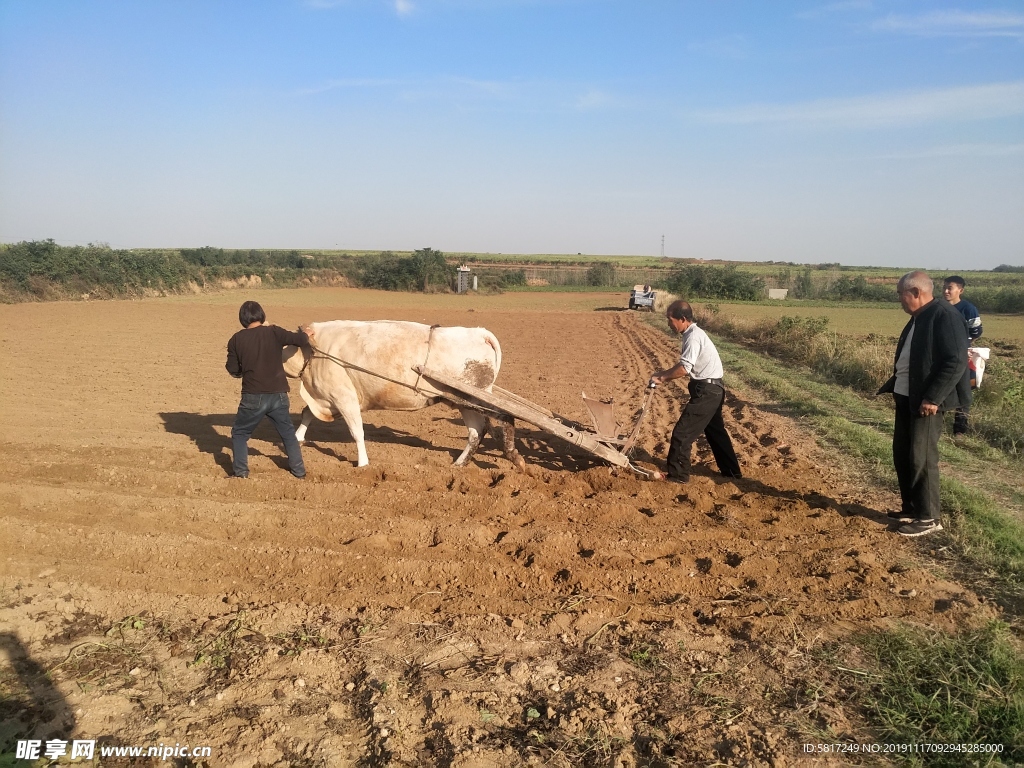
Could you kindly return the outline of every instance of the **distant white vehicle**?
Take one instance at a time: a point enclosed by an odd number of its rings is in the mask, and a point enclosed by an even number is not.
[[[634,286],[631,292],[629,302],[629,309],[644,310],[653,312],[656,298],[656,293],[650,285],[638,285]]]

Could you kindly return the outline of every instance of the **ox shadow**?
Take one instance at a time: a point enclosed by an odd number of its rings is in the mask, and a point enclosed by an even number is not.
[[[76,718],[67,701],[52,681],[48,671],[32,657],[15,633],[0,633],[0,678],[5,689],[0,697],[0,755],[14,756],[17,740],[34,739],[44,741],[48,739],[66,739],[75,728]],[[6,760],[0,760],[6,766]]]
[[[515,429],[515,447],[527,464],[552,471],[581,471],[600,466],[607,466],[607,462],[582,450],[568,442],[543,431],[527,427],[525,422],[517,421]],[[496,429],[488,432],[471,460],[476,466],[486,469],[498,469],[500,465],[487,460],[488,458],[505,460],[503,439],[497,428],[501,425],[495,424]],[[464,427],[462,419],[456,417],[434,419]],[[647,455],[641,448],[633,452],[634,458],[643,458]],[[461,449],[450,451],[453,461],[462,453]],[[440,450],[436,445],[424,444],[436,450]]]
[[[307,432],[303,450],[313,450],[340,461],[356,463],[356,449],[355,442],[343,419],[338,418],[331,422],[314,421]],[[431,451],[444,451],[444,449],[405,431],[395,429],[391,427],[363,422],[363,428],[367,451],[372,455],[374,444],[384,444],[399,445]],[[349,445],[343,454],[335,445],[342,443]],[[461,451],[449,451],[454,459]]]
[[[595,467],[608,466],[607,462],[556,436],[527,425],[525,421],[517,420],[515,428],[515,446],[527,464],[551,471],[582,471]],[[477,466],[487,469],[496,469],[500,466],[486,461],[484,457],[504,458],[504,448],[500,433],[495,430],[488,432],[472,460]],[[648,461],[654,460],[639,446],[632,451],[632,459]],[[465,426],[460,417],[438,417],[434,421],[445,421],[454,425]],[[565,422],[581,430],[587,430],[584,426],[565,418]],[[453,451],[453,461],[462,451]],[[495,428],[500,426],[493,419]]]

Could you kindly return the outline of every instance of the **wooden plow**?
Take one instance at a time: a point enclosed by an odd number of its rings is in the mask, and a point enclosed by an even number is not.
[[[629,457],[639,435],[654,390],[652,386],[646,389],[641,408],[635,413],[633,423],[625,434],[620,432],[620,424],[615,420],[613,403],[589,398],[583,392],[583,400],[594,422],[592,429],[557,414],[516,394],[494,385],[490,392],[424,366],[414,366],[416,372],[452,394],[441,396],[451,401],[500,418],[504,421],[519,419],[584,450],[618,467],[627,468],[647,477],[649,473],[633,465]]]

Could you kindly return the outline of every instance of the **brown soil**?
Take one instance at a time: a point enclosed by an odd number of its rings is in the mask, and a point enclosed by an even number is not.
[[[224,345],[235,328],[235,296],[0,306],[0,510],[0,638],[7,656],[0,672],[0,752],[12,738],[88,738],[123,744],[211,745],[214,765],[789,765],[805,763],[803,742],[869,738],[831,653],[851,633],[900,620],[950,629],[993,613],[968,590],[937,575],[886,523],[889,494],[864,487],[800,429],[746,392],[730,392],[725,415],[747,477],[736,482],[717,476],[707,445],[700,445],[697,474],[687,487],[643,481],[521,425],[518,438],[530,471],[518,474],[489,437],[471,468],[451,467],[465,440],[457,412],[442,405],[415,413],[366,413],[369,466],[360,470],[343,424],[313,424],[304,451],[309,477],[293,480],[269,423],[254,435],[249,481],[227,478],[237,383],[223,371]],[[586,420],[579,392],[615,398],[623,422],[639,403],[648,373],[673,361],[677,342],[625,311],[595,311],[576,296],[466,301],[339,290],[253,291],[280,325],[339,318],[388,318],[488,327],[502,340],[504,361],[498,384],[574,419]],[[648,467],[660,462],[685,389],[660,389],[637,455]]]

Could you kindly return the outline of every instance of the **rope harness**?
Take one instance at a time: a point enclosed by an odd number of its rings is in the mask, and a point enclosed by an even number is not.
[[[443,400],[457,406],[463,407],[500,418],[507,418],[507,414],[481,403],[473,402],[452,392],[426,393],[418,388],[423,375],[421,371],[413,385],[389,377],[379,372],[370,370],[339,358],[311,345],[313,352],[305,361],[297,376],[299,379],[314,358],[326,359],[344,368],[353,370],[411,389],[418,394]],[[429,360],[430,352],[429,339],[428,335],[428,348],[423,368]],[[430,333],[440,325],[431,326]]]
[[[305,362],[299,373],[300,378],[310,361],[318,357],[329,360],[345,368],[355,370],[413,390],[419,392],[418,386],[419,378],[415,386],[404,382],[393,379],[378,372],[372,371],[352,363],[336,357],[318,348],[311,345],[313,352]]]
[[[423,375],[419,373],[413,385],[389,377],[376,371],[370,370],[339,358],[316,347],[311,344],[312,353],[304,362],[297,376],[300,379],[312,360],[318,357],[329,360],[344,368],[358,371],[410,389],[419,394],[421,393],[419,385]],[[442,326],[432,325],[428,334],[426,355],[423,365],[425,369],[429,360],[431,348],[431,342],[433,331]]]
[[[434,330],[441,326],[437,325],[432,325],[429,330],[428,335],[426,356],[423,364],[418,374],[415,384],[413,386],[414,391],[419,391],[418,389],[419,383],[422,377],[422,369],[426,369],[429,359],[431,348],[430,344]]]

